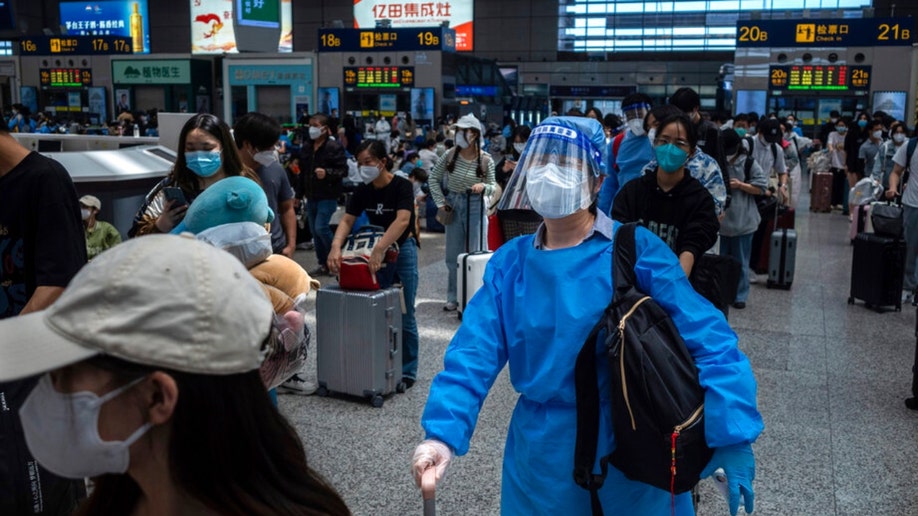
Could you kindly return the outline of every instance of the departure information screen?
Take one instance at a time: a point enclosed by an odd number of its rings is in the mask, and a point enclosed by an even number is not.
[[[40,83],[42,86],[58,88],[59,87],[80,88],[86,86],[92,86],[92,74],[91,69],[75,68],[52,68],[48,69],[40,69]]]
[[[414,67],[384,66],[369,66],[365,67],[344,67],[344,81],[345,87],[368,88],[391,88],[414,87]]]
[[[801,91],[836,91],[869,90],[871,66],[829,65],[793,65],[791,66],[771,66],[769,73],[770,90]]]

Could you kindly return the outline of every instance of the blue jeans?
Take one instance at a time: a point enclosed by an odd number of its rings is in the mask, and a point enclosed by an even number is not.
[[[415,313],[415,304],[419,279],[417,246],[415,238],[411,237],[400,245],[398,258],[395,266],[398,277],[403,287],[403,291],[406,311],[402,317],[402,376],[413,380],[417,378],[419,347],[419,336]],[[380,286],[384,288],[391,286],[391,280],[380,279]]]
[[[720,235],[720,256],[729,256],[739,261],[742,266],[742,273],[734,302],[746,302],[750,290],[749,275],[749,263],[752,244],[753,233],[731,237]]]
[[[310,231],[313,236],[315,249],[318,260],[320,266],[327,267],[327,261],[334,235],[330,227],[330,221],[337,208],[337,201],[332,199],[307,199],[307,217]]]
[[[906,291],[914,291],[918,284],[918,277],[916,277],[916,262],[918,262],[918,209],[907,205],[903,205],[904,238],[906,245],[906,257],[904,271],[904,276],[903,289]]]
[[[468,239],[468,251],[487,250],[487,217],[482,212],[480,197],[478,194],[472,194],[470,207],[471,217],[467,227],[466,216],[468,195],[464,193],[449,193],[448,202],[452,207],[455,214],[452,222],[446,228],[445,261],[448,272],[447,302],[458,303],[457,292],[457,274],[458,268],[457,261],[459,254],[467,252],[466,242]],[[484,221],[484,232],[480,237],[482,217]]]

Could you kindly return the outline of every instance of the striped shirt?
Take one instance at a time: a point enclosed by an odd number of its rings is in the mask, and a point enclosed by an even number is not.
[[[487,170],[484,178],[478,177],[476,167],[479,161],[475,160],[470,161],[465,159],[460,155],[457,159],[453,171],[448,173],[446,167],[454,152],[459,152],[455,147],[450,151],[446,152],[439,160],[430,173],[428,182],[431,194],[435,204],[438,208],[444,206],[446,202],[442,187],[442,181],[444,174],[448,176],[447,189],[451,192],[464,193],[474,185],[480,183],[485,183],[484,195],[489,198],[495,190],[496,183],[495,178],[495,167],[493,159],[484,152],[481,156],[481,164]]]

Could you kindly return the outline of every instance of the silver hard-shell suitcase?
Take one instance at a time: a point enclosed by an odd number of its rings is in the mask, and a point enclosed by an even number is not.
[[[318,392],[319,396],[326,396],[330,393],[340,393],[368,398],[374,407],[382,407],[385,396],[393,392],[404,392],[405,386],[401,383],[402,367],[402,316],[400,288],[391,288],[374,291],[346,291],[334,286],[322,287],[317,293],[316,308],[316,345]]]
[[[789,290],[793,282],[794,276],[797,235],[795,230],[782,228],[774,231],[770,238],[770,248],[767,288],[779,288]]]

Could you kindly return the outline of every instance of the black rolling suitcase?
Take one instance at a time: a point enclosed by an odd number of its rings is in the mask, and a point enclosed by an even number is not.
[[[882,307],[894,306],[896,311],[901,311],[901,301],[906,247],[903,240],[869,233],[860,233],[855,237],[853,256],[849,304],[853,304],[858,299],[864,301],[866,307],[880,311]]]

